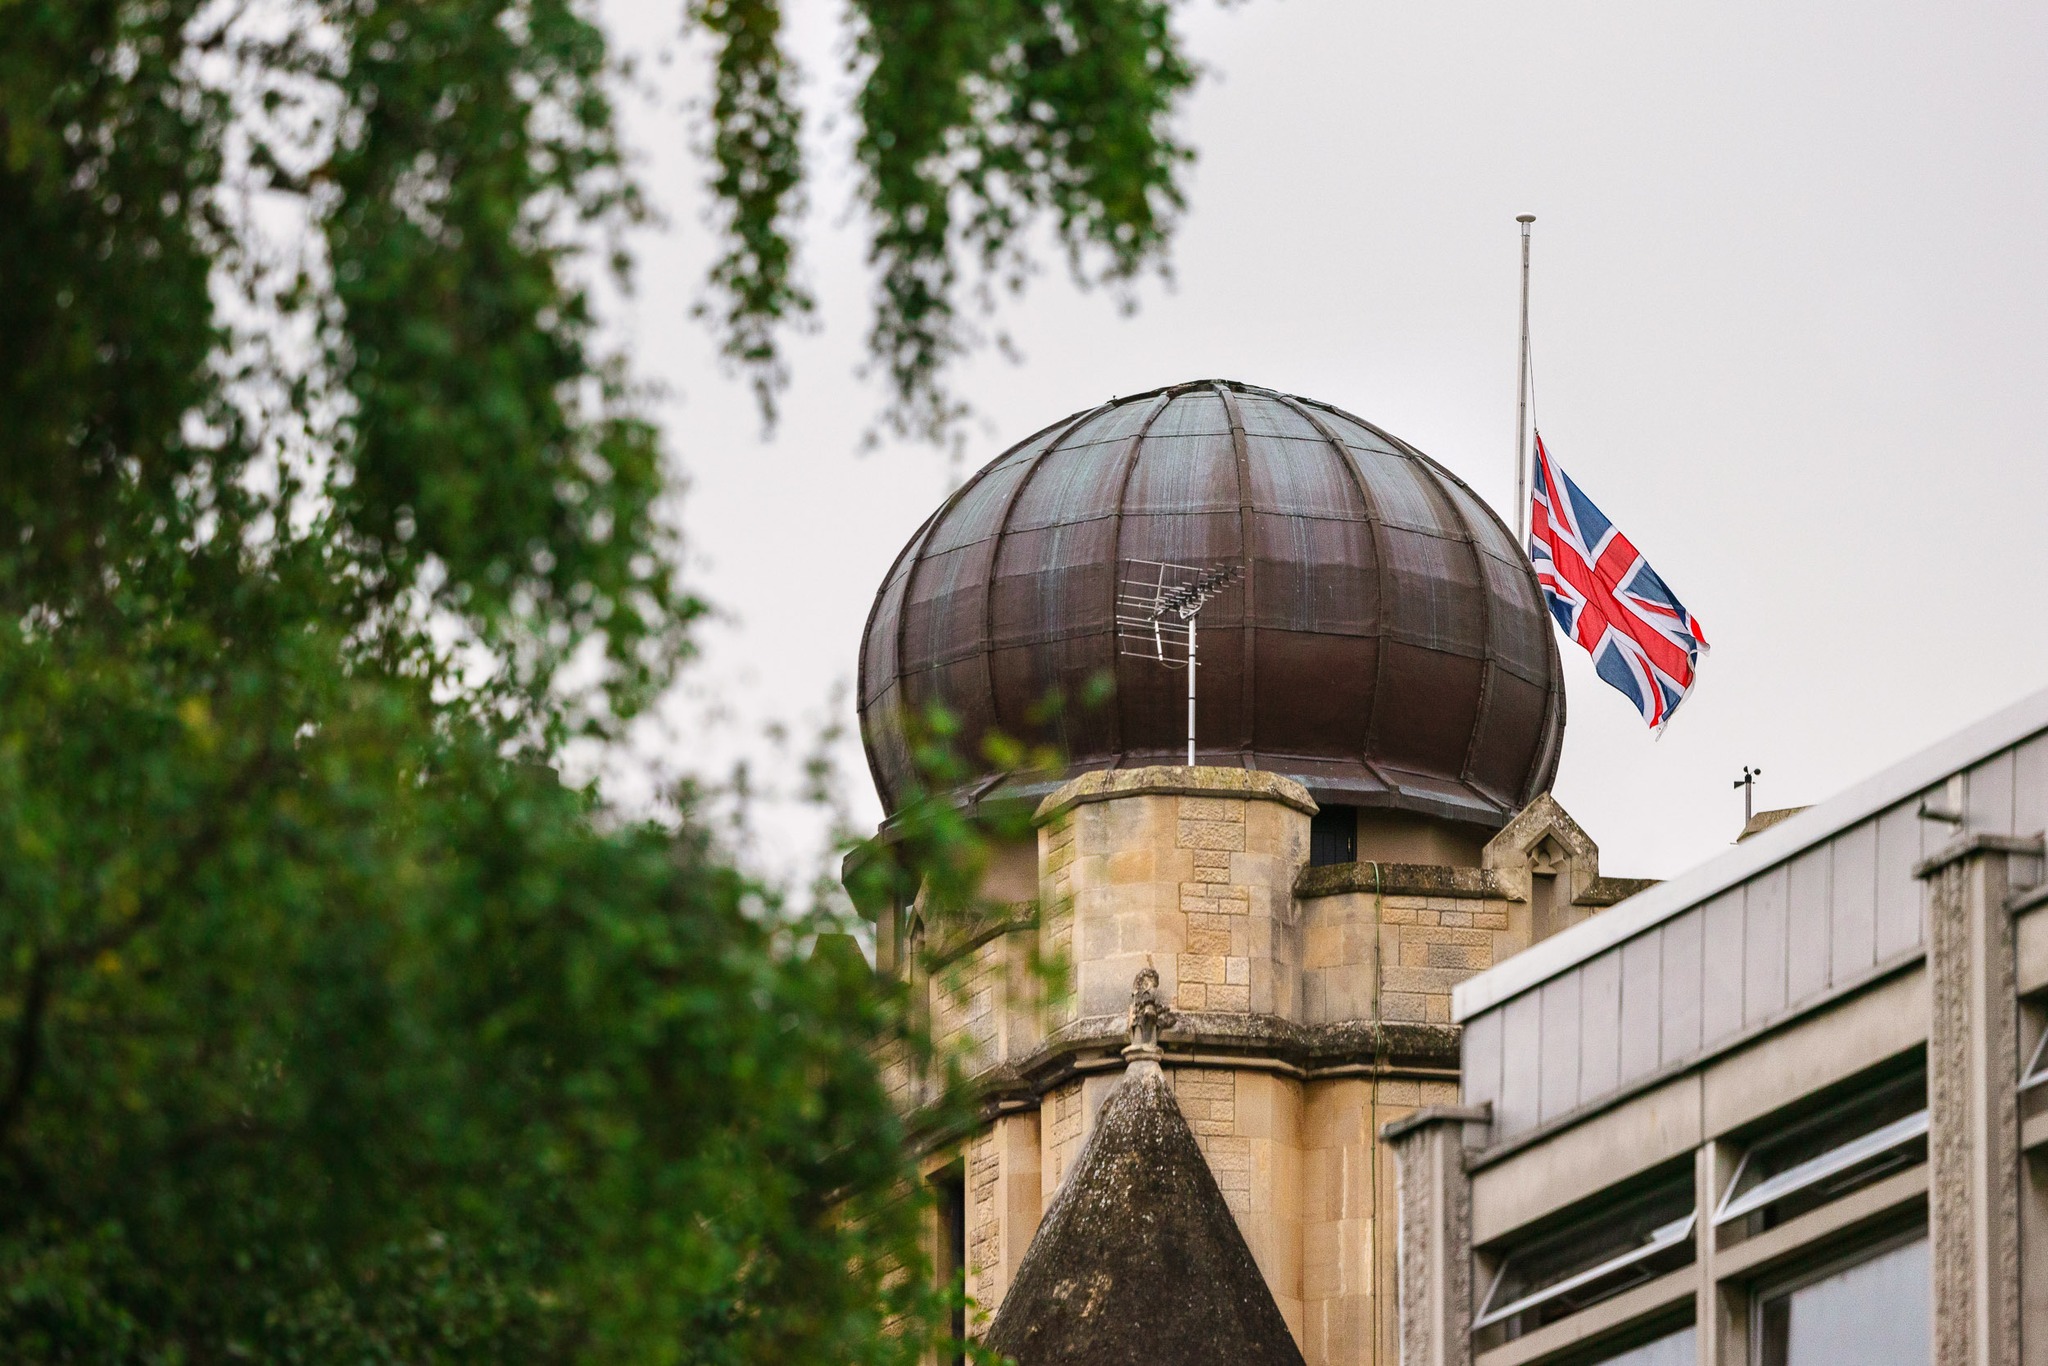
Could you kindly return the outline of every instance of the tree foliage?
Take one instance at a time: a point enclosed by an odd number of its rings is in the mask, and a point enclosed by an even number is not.
[[[1170,115],[1196,76],[1172,35],[1170,0],[852,0],[851,46],[858,89],[851,111],[878,290],[868,346],[890,389],[887,420],[899,433],[941,439],[962,412],[942,386],[944,367],[972,344],[975,333],[963,299],[963,257],[985,303],[994,284],[1020,289],[1029,271],[1028,234],[1047,221],[1079,281],[1125,284],[1161,258],[1182,199],[1177,175],[1191,154],[1170,129]],[[792,236],[804,185],[800,115],[790,61],[781,45],[781,0],[702,0],[695,12],[717,41],[713,189],[724,211],[732,245],[711,273],[728,356],[749,370],[768,410],[784,377],[776,346],[777,325],[810,312],[814,301],[797,282]]]
[[[0,0],[0,1336],[15,1359],[46,1361],[909,1361],[947,1317],[921,1270],[914,1171],[875,1042],[921,1048],[902,1001],[845,956],[805,948],[834,922],[797,914],[743,876],[686,815],[681,832],[625,821],[547,767],[567,738],[614,739],[686,658],[696,605],[678,578],[658,446],[621,360],[599,345],[590,292],[641,211],[616,143],[605,37],[576,0]],[[1069,249],[1122,279],[1158,250],[1175,199],[1164,115],[1187,79],[1158,4],[1097,0],[1075,5],[859,5],[860,153],[877,222],[878,354],[911,426],[942,422],[937,372],[958,346],[955,257],[1015,271],[1032,216],[1049,211]],[[773,3],[706,0],[685,13],[718,40],[712,185],[731,213],[715,286],[733,356],[775,388],[774,324],[807,306],[792,264],[800,129]],[[890,875],[971,895],[974,833],[957,811],[933,804]]]

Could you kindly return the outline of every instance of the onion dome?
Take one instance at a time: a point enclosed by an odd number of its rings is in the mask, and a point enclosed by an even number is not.
[[[925,521],[896,560],[877,595],[862,643],[858,705],[871,767],[884,805],[893,812],[917,780],[906,723],[941,706],[957,720],[965,755],[991,733],[1054,744],[1070,761],[1065,774],[1017,788],[1022,797],[1083,771],[1185,762],[1186,671],[1120,652],[1115,619],[1119,585],[1137,560],[1241,570],[1198,617],[1198,762],[1280,772],[1326,803],[1402,809],[1496,828],[1552,782],[1565,720],[1560,663],[1534,573],[1508,528],[1461,480],[1405,442],[1333,406],[1230,381],[1196,381],[1112,401],[1053,423],[984,466]],[[992,772],[968,796],[1002,781]]]

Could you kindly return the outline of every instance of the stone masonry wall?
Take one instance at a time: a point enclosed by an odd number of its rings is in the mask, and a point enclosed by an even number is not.
[[[1083,774],[1040,807],[1037,920],[964,953],[950,969],[951,995],[934,987],[932,1015],[939,1032],[971,1047],[973,1068],[1077,1067],[1036,1096],[1005,1093],[1004,1108],[965,1142],[969,1285],[986,1327],[1122,1068],[1100,1036],[1118,1034],[1135,973],[1153,966],[1165,996],[1203,1042],[1169,1032],[1165,1065],[1199,1146],[1309,1366],[1389,1366],[1397,1360],[1395,1158],[1376,1138],[1381,1126],[1422,1106],[1457,1102],[1456,1081],[1420,1073],[1372,1075],[1367,1069],[1400,1060],[1320,1062],[1336,1074],[1303,1073],[1301,1059],[1245,1057],[1218,1016],[1274,1016],[1303,1025],[1448,1024],[1453,986],[1532,943],[1527,849],[1551,838],[1572,854],[1570,888],[1598,906],[1596,850],[1545,797],[1487,846],[1482,867],[1367,863],[1306,870],[1310,801],[1297,785],[1269,774],[1209,767]],[[1070,963],[1072,992],[1057,1009],[1040,1015],[1023,966],[1034,946]],[[1036,1054],[1051,1031],[1084,1019],[1090,1026],[1058,1060]]]
[[[934,1037],[966,1049],[965,1069],[971,1076],[998,1061],[1002,1053],[1001,1014],[1007,1002],[1007,938],[999,936],[937,972],[931,983],[931,1007]]]
[[[1302,916],[1303,1018],[1309,1024],[1378,1017],[1396,1023],[1449,1023],[1452,987],[1530,944],[1526,904],[1500,899],[1349,892],[1306,899]],[[1384,1013],[1380,1014],[1377,989],[1385,991]],[[1385,964],[1376,974],[1375,961]]]
[[[1041,844],[1045,950],[1068,954],[1073,968],[1074,1016],[1121,1015],[1135,974],[1147,965],[1159,972],[1162,990],[1178,1010],[1293,1015],[1299,1011],[1299,947],[1292,882],[1306,858],[1309,800],[1298,786],[1270,775],[1222,769],[1152,770],[1087,775],[1068,788],[1116,787],[1113,801],[1088,793],[1042,815]]]
[[[1244,1012],[1250,1010],[1251,887],[1233,880],[1233,855],[1245,852],[1245,803],[1241,801],[1182,796],[1177,801],[1176,849],[1188,851],[1191,875],[1179,883],[1179,908],[1186,918],[1183,951],[1177,955],[1175,1005],[1179,1010]]]
[[[999,1115],[971,1141],[966,1156],[969,1290],[984,1317],[977,1320],[975,1332],[986,1327],[1014,1278],[1038,1226],[1044,1201],[1041,1186],[1041,1112],[1025,1110]]]
[[[1456,1103],[1456,1082],[1358,1077],[1311,1082],[1306,1088],[1302,1135],[1302,1291],[1304,1310],[1300,1342],[1308,1366],[1367,1366],[1375,1361],[1373,1340],[1381,1343],[1380,1362],[1396,1362],[1395,1246],[1397,1183],[1393,1152],[1375,1139],[1380,1127],[1424,1105]]]
[[[1264,1070],[1169,1066],[1177,1100],[1286,1321],[1299,1343],[1303,1329],[1301,1187],[1302,1083]]]

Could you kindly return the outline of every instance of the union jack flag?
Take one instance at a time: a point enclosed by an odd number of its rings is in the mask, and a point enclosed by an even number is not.
[[[1692,689],[1699,659],[1709,649],[1701,627],[1633,545],[1617,530],[1550,457],[1538,433],[1529,551],[1549,608],[1562,629],[1590,654],[1600,677],[1634,701],[1652,731],[1659,733]]]

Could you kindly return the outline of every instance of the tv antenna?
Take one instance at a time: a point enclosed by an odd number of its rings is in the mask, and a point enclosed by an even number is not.
[[[1187,670],[1187,764],[1192,768],[1196,762],[1197,617],[1204,606],[1243,574],[1241,564],[1204,567],[1145,560],[1127,560],[1116,599],[1116,621],[1120,653]]]

